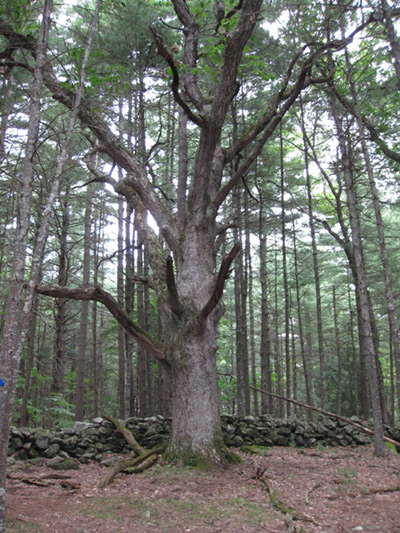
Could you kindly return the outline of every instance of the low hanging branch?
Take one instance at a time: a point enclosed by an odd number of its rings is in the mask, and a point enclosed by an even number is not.
[[[126,471],[130,473],[138,473],[144,471],[155,463],[161,454],[165,451],[167,444],[165,443],[157,446],[150,450],[146,450],[139,445],[131,432],[119,421],[109,416],[104,416],[105,419],[111,422],[115,425],[117,431],[122,434],[134,452],[135,456],[120,461],[111,468],[107,475],[99,485],[100,488],[103,488],[113,481],[118,474],[123,471]]]
[[[250,388],[259,392],[293,404],[313,411],[318,412],[328,417],[335,418],[355,427],[366,433],[373,435],[374,433],[371,429],[363,425],[353,421],[352,420],[337,414],[311,406],[307,404],[272,393],[266,391],[261,389],[250,386]],[[392,444],[400,449],[400,443],[388,437],[384,436],[383,439],[387,442]]]
[[[159,360],[165,360],[166,358],[163,348],[158,342],[152,339],[148,333],[138,326],[128,315],[118,303],[110,294],[99,287],[85,288],[87,289],[77,288],[71,289],[66,287],[56,286],[37,286],[35,289],[37,293],[55,298],[64,298],[78,300],[88,300],[97,301],[103,304],[117,320],[125,330],[131,336],[148,352],[152,354]]]

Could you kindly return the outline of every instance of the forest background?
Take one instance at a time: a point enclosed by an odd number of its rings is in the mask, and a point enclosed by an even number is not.
[[[400,49],[395,29],[400,12],[396,2],[206,2],[135,2],[109,1],[72,4],[15,0],[1,3],[1,32],[0,243],[1,346],[3,437],[8,429],[11,409],[14,424],[63,427],[107,413],[123,418],[130,416],[170,415],[178,383],[173,358],[165,347],[175,336],[174,323],[185,323],[185,335],[194,324],[184,307],[195,291],[202,292],[200,277],[209,282],[196,309],[197,337],[212,338],[209,322],[218,332],[217,344],[209,349],[216,367],[220,411],[242,415],[311,416],[260,391],[292,398],[345,416],[374,417],[375,425],[398,422],[400,403],[399,296],[400,292],[398,167],[400,159],[397,123],[399,117]],[[198,241],[197,258],[188,271],[192,220],[198,231],[197,212],[206,218],[212,208],[213,241]],[[208,182],[200,173],[202,152],[207,161],[207,149],[211,177],[222,160],[220,181]],[[117,145],[110,145],[98,116],[143,170],[139,171]],[[196,59],[191,58],[190,38],[197,37]],[[212,374],[207,364],[199,383]],[[184,293],[190,276],[193,288]],[[243,43],[234,32],[240,27]]]

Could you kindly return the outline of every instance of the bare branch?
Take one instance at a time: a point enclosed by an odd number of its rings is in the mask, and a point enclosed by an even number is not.
[[[215,286],[213,293],[201,312],[199,316],[199,322],[204,323],[207,318],[219,302],[222,296],[224,288],[225,282],[228,279],[230,271],[230,267],[235,258],[241,249],[241,243],[236,243],[230,252],[223,260],[220,267]]]
[[[199,126],[203,126],[205,123],[204,117],[195,115],[184,100],[179,92],[179,85],[180,83],[178,70],[174,59],[171,53],[168,48],[164,45],[162,37],[157,32],[153,27],[150,27],[151,32],[153,33],[157,49],[157,53],[166,60],[171,69],[173,75],[173,79],[171,85],[171,89],[173,93],[174,97],[176,101],[182,108],[185,112],[190,120]]]
[[[362,114],[361,119],[365,128],[369,131],[371,140],[376,143],[385,155],[394,161],[400,164],[400,154],[392,150],[385,142],[380,136],[375,126]],[[335,88],[335,95],[336,97],[347,111],[351,113],[355,118],[356,112],[352,103],[348,100],[341,94]]]
[[[88,300],[100,302],[107,308],[129,335],[131,335],[138,343],[142,347],[148,352],[154,355],[157,359],[165,361],[166,357],[163,346],[159,342],[155,340],[146,332],[132,320],[118,303],[110,294],[99,287],[94,287],[85,289],[77,288],[71,289],[66,287],[56,286],[37,286],[35,289],[37,293],[55,298],[64,298],[78,300]]]

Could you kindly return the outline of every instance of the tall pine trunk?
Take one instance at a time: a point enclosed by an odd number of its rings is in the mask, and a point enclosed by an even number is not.
[[[356,199],[352,169],[351,158],[349,154],[349,147],[344,133],[343,122],[338,111],[336,98],[332,94],[331,103],[331,108],[338,136],[342,166],[348,204],[353,251],[360,301],[360,311],[361,325],[365,344],[367,368],[368,372],[371,401],[374,420],[374,443],[376,456],[384,456],[386,451],[383,439],[383,424],[380,397],[374,340],[374,336],[371,321],[370,305],[360,230],[357,212]]]

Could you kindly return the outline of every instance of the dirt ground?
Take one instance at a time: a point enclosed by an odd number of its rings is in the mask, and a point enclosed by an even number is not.
[[[265,458],[242,454],[245,461],[224,471],[206,474],[190,469],[180,469],[159,464],[147,472],[137,475],[120,474],[114,482],[104,489],[96,488],[107,472],[107,468],[96,464],[81,465],[80,470],[58,473],[45,466],[20,463],[10,471],[8,485],[8,532],[90,533],[95,532],[146,532],[240,533],[303,531],[307,533],[321,532],[334,533],[358,531],[400,533],[400,456],[392,452],[385,458],[374,458],[372,446],[356,448],[323,448],[303,449],[274,447]]]

